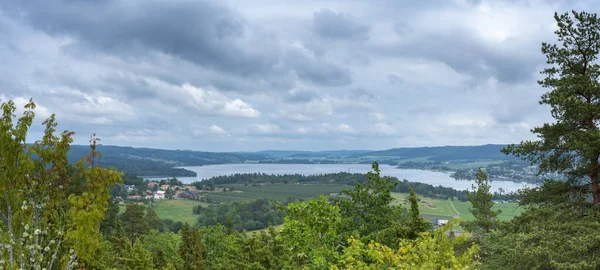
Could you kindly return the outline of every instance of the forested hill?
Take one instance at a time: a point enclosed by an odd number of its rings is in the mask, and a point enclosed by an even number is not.
[[[195,172],[182,169],[177,169],[172,167],[185,166],[196,166],[220,164],[233,163],[241,163],[249,160],[254,161],[263,160],[267,158],[266,156],[252,153],[225,153],[205,152],[185,150],[170,150],[113,146],[98,145],[97,149],[102,155],[102,166],[113,167],[120,171],[142,176],[196,176]],[[89,152],[89,146],[77,145],[73,145],[68,155],[69,161],[74,163],[81,157]]]
[[[399,161],[420,158],[430,161],[450,161],[461,162],[486,160],[503,160],[515,158],[503,155],[499,150],[506,145],[460,146],[397,148],[379,151],[357,150],[317,151],[279,151],[273,150],[254,152],[208,152],[185,150],[170,150],[99,145],[98,149],[103,156],[102,165],[112,167],[124,172],[141,176],[168,176],[172,177],[195,176],[194,172],[173,167],[186,166],[196,166],[239,163],[278,163],[315,164],[338,163],[371,163],[375,161],[393,165],[398,164]],[[73,145],[69,155],[69,160],[74,163],[80,157],[89,152],[89,146]]]
[[[411,158],[428,157],[429,160],[436,161],[461,160],[499,160],[514,159],[515,157],[505,155],[499,151],[507,145],[501,144],[487,144],[489,145],[473,146],[450,146],[428,147],[402,148],[396,148],[387,150],[375,151],[360,154],[360,156],[380,156],[400,158],[408,159]]]

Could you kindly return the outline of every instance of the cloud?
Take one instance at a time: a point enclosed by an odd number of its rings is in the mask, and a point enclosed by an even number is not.
[[[338,130],[343,133],[354,133],[355,131],[352,127],[346,124],[343,124],[343,123],[338,126]]]
[[[392,135],[396,133],[396,129],[389,125],[390,124],[381,123],[377,123],[376,125],[375,123],[375,128],[376,132],[385,135]]]
[[[313,14],[313,23],[316,33],[320,36],[327,39],[338,39],[361,40],[367,40],[368,38],[369,27],[358,22],[354,17],[349,14],[343,13],[337,13],[327,9],[323,9]]]
[[[506,143],[535,138],[528,130],[550,120],[549,107],[537,105],[539,98],[546,90],[536,84],[541,69],[546,66],[540,47],[542,41],[555,42],[553,12],[576,9],[598,12],[597,6],[585,1],[575,4],[559,1],[457,1],[405,2],[378,0],[372,2],[350,1],[300,1],[283,3],[277,0],[173,1],[72,1],[51,0],[47,1],[0,1],[0,74],[0,98],[24,102],[32,98],[38,105],[39,119],[56,113],[60,128],[76,131],[75,143],[86,143],[90,133],[98,133],[106,144],[219,151],[231,151],[292,148],[311,150],[348,148],[377,149],[407,146]],[[38,136],[42,125],[35,124],[31,138]]]
[[[224,136],[230,136],[230,135],[227,131],[220,127],[214,124],[210,126],[209,130],[214,134]]]

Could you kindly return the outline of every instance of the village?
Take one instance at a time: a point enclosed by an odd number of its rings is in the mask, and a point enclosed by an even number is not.
[[[168,199],[183,199],[199,201],[209,203],[213,202],[208,197],[202,196],[209,193],[226,192],[242,192],[231,188],[215,188],[212,184],[200,185],[196,184],[192,185],[186,185],[174,178],[170,179],[155,181],[146,180],[138,181],[134,184],[127,184],[117,185],[112,192],[116,195],[113,197],[113,201],[120,204],[128,202],[148,203]]]

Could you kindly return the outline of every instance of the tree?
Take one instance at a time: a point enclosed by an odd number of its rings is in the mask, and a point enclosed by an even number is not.
[[[398,206],[394,206],[390,203],[394,200],[390,193],[397,184],[390,178],[381,178],[377,161],[372,164],[373,171],[367,173],[366,182],[362,184],[358,184],[351,190],[346,190],[341,193],[349,198],[348,199],[342,198],[337,200],[341,211],[342,221],[341,227],[342,232],[346,232],[345,238],[351,235],[361,236],[363,241],[367,243],[371,240],[376,240],[384,244],[396,247],[399,239],[405,233],[405,229],[401,225],[405,219],[405,211]]]
[[[197,228],[190,228],[189,224],[186,222],[183,227],[180,233],[181,237],[181,242],[179,248],[179,254],[183,261],[183,270],[198,270],[206,268],[205,256],[205,252],[201,237],[200,232]]]
[[[492,210],[494,203],[492,199],[492,195],[490,192],[490,186],[487,179],[487,174],[481,169],[479,169],[476,174],[477,180],[476,185],[472,186],[473,190],[467,193],[468,198],[473,207],[470,211],[476,219],[471,222],[467,222],[463,225],[472,232],[479,231],[479,230],[484,234],[488,233],[497,226],[498,220],[497,216],[501,213],[501,210]]]
[[[410,210],[409,231],[408,236],[411,239],[415,239],[421,234],[419,233],[425,232],[430,230],[432,226],[430,223],[423,219],[423,218],[420,214],[417,198],[412,188],[410,188],[410,194],[409,199],[411,207]]]
[[[299,203],[292,203],[287,206],[285,220],[281,234],[285,244],[290,251],[290,258],[288,263],[296,269],[308,265],[310,269],[326,269],[329,264],[337,262],[337,255],[336,247],[341,240],[339,232],[339,228],[341,220],[341,216],[339,207],[328,202],[326,197],[322,196],[318,199]]]
[[[600,231],[600,224],[595,214],[595,209],[589,207],[589,193],[587,189],[574,186],[569,182],[547,180],[543,186],[520,192],[521,204],[528,209],[508,222],[504,223],[495,230],[485,235],[481,243],[481,247],[485,254],[483,258],[483,269],[598,269],[600,265],[600,235],[596,232]]]
[[[13,119],[16,107],[13,101],[4,102],[0,107],[2,114],[0,121],[0,192],[3,198],[0,202],[0,256],[1,266],[10,269],[54,269],[59,268],[72,269],[80,262],[89,263],[102,246],[99,232],[100,224],[106,210],[109,196],[108,192],[115,183],[121,181],[120,175],[112,170],[95,167],[94,162],[100,156],[95,150],[95,139],[91,147],[91,154],[78,163],[74,171],[68,164],[67,155],[74,132],[65,131],[56,136],[57,125],[54,114],[43,122],[45,129],[42,139],[32,144],[26,144],[26,136],[35,116],[35,104],[30,100],[25,106],[24,114],[14,124]],[[81,182],[76,183],[77,189],[69,189],[74,179]]]
[[[600,150],[600,132],[598,124],[600,123],[600,66],[597,62],[600,49],[600,22],[595,14],[573,11],[572,16],[567,13],[553,15],[559,28],[555,32],[558,38],[558,44],[542,43],[542,52],[546,55],[547,63],[551,66],[541,71],[546,77],[538,82],[542,86],[549,89],[541,98],[540,104],[548,104],[551,108],[551,113],[556,122],[545,124],[532,130],[540,139],[536,141],[524,141],[517,145],[510,145],[503,149],[504,153],[519,156],[535,164],[539,164],[539,173],[550,172],[564,173],[575,179],[587,178],[593,199],[593,205],[597,206],[600,202],[600,190],[598,182]]]
[[[124,259],[126,269],[135,270],[142,270],[153,269],[152,253],[146,249],[139,239],[136,239],[133,243],[128,249],[126,255]]]
[[[136,239],[143,235],[147,234],[149,232],[150,228],[145,220],[145,206],[136,204],[131,204],[126,206],[126,211],[121,215],[121,220],[125,234],[130,240],[133,245]]]
[[[478,245],[473,245],[464,252],[460,253],[455,251],[457,246],[469,241],[468,236],[451,237],[448,235],[452,228],[454,220],[451,222],[442,228],[437,230],[432,236],[429,232],[421,233],[417,239],[411,240],[405,239],[401,241],[399,249],[394,249],[376,242],[372,242],[365,244],[358,240],[350,237],[348,247],[344,248],[339,265],[333,265],[330,269],[442,269],[478,269],[480,263],[477,259]]]
[[[115,203],[111,200],[109,200],[108,203],[107,211],[101,223],[100,231],[103,236],[107,238],[111,237],[114,234],[117,227],[117,224],[119,216],[119,205]]]
[[[149,227],[151,229],[159,231],[164,231],[164,224],[160,218],[157,214],[153,209],[152,207],[147,207],[144,219],[146,223]]]
[[[181,269],[183,265],[183,261],[178,252],[179,250],[180,239],[178,235],[172,232],[160,233],[153,230],[148,234],[141,237],[141,242],[144,247],[152,253],[153,263],[155,269],[163,269],[168,267],[168,264],[170,264],[178,269]]]

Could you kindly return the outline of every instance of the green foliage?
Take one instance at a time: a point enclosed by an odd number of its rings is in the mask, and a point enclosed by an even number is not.
[[[287,216],[285,218],[281,235],[291,253],[290,263],[295,268],[307,267],[311,269],[326,269],[331,262],[337,262],[337,255],[336,248],[341,240],[339,231],[342,218],[339,207],[329,203],[324,196],[319,199],[300,203],[293,203],[289,204],[286,210]]]
[[[243,230],[254,230],[267,228],[271,224],[279,225],[283,222],[284,212],[277,209],[277,202],[265,199],[260,199],[248,202],[235,202],[224,204],[207,206],[195,211],[199,214],[198,223],[201,226],[207,226],[219,224],[225,225],[229,218],[232,224],[233,229],[240,231]]]
[[[196,228],[190,228],[189,224],[185,223],[180,233],[181,238],[181,242],[179,246],[179,254],[183,261],[183,270],[200,270],[206,268],[206,256],[200,233],[200,231]]]
[[[470,211],[476,219],[474,221],[463,224],[463,226],[472,232],[483,233],[487,233],[496,228],[499,222],[498,217],[502,210],[492,210],[494,203],[492,200],[492,194],[490,194],[490,186],[488,182],[486,173],[481,168],[477,172],[477,182],[472,187],[473,191],[468,192],[468,197],[473,207]]]
[[[142,270],[153,269],[152,253],[146,249],[139,239],[136,239],[132,246],[129,247],[126,253],[124,260],[126,269],[131,270]]]
[[[160,233],[158,231],[152,230],[150,233],[141,237],[141,243],[144,248],[150,251],[152,255],[153,263],[155,269],[166,269],[170,266],[180,270],[183,266],[183,261],[179,254],[180,236],[172,232]]]
[[[150,228],[146,222],[145,216],[145,212],[146,208],[144,205],[132,204],[128,204],[125,211],[121,216],[121,220],[125,234],[133,244],[136,239],[148,233]]]
[[[348,233],[348,235],[361,236],[363,241],[367,243],[372,240],[376,240],[388,245],[397,246],[398,238],[405,234],[405,229],[400,226],[406,219],[406,214],[404,209],[399,206],[392,205],[393,198],[391,192],[397,183],[388,178],[381,178],[377,162],[373,164],[373,172],[368,172],[366,182],[362,184],[357,184],[353,190],[347,190],[342,193],[349,199],[344,198],[337,200],[342,218],[343,216],[341,227],[343,231]]]
[[[410,239],[414,239],[418,237],[422,232],[431,231],[431,224],[425,220],[423,218],[420,213],[417,198],[413,190],[410,188],[410,195],[409,199],[410,203],[410,212],[409,216],[410,218],[408,224],[408,236]]]
[[[115,203],[111,200],[110,201],[109,199],[106,213],[101,223],[100,227],[100,231],[102,235],[106,238],[109,238],[114,235],[117,225],[119,217],[119,205]]]
[[[553,15],[559,28],[555,32],[558,39],[558,44],[542,43],[542,51],[545,55],[550,66],[541,72],[547,77],[539,81],[540,85],[550,90],[542,96],[540,103],[549,105],[555,122],[545,124],[532,130],[540,139],[536,141],[525,141],[518,145],[511,145],[504,149],[505,153],[519,156],[535,164],[539,164],[540,172],[557,172],[567,174],[571,177],[578,178],[587,177],[590,185],[594,205],[600,204],[600,190],[598,186],[598,181],[600,149],[600,132],[597,124],[600,120],[600,66],[597,62],[600,49],[600,21],[595,14],[573,11],[571,17],[568,13]]]
[[[80,179],[84,179],[89,188],[80,195],[71,194],[68,199],[70,203],[70,208],[68,212],[73,229],[67,231],[67,237],[73,244],[73,248],[76,253],[83,262],[90,262],[94,260],[95,254],[102,246],[102,239],[100,233],[100,224],[104,217],[108,207],[109,193],[112,186],[122,181],[119,173],[111,169],[97,167],[96,162],[100,155],[95,149],[97,138],[93,135],[91,141],[91,154],[77,163],[77,173]],[[88,167],[84,167],[86,163],[87,160]]]
[[[489,269],[597,269],[600,265],[600,237],[597,233],[600,229],[600,224],[594,214],[594,210],[589,208],[583,197],[572,193],[571,199],[560,202],[553,202],[549,199],[530,204],[529,209],[511,221],[486,235],[481,244],[485,252],[484,263],[484,268]],[[539,192],[545,195],[560,193],[564,194],[566,183],[555,182],[534,191],[528,191],[526,197],[529,202],[540,199]]]
[[[51,269],[60,268],[71,269],[77,266],[78,262],[91,263],[94,256],[102,247],[99,229],[108,202],[108,190],[115,183],[120,181],[120,175],[115,171],[87,166],[96,156],[94,140],[91,146],[91,152],[87,159],[80,161],[75,171],[68,165],[67,154],[70,148],[72,132],[65,131],[59,136],[55,135],[57,124],[53,115],[43,122],[45,129],[42,139],[37,141],[32,145],[26,143],[27,132],[33,121],[35,105],[32,101],[26,104],[24,114],[13,124],[13,119],[16,108],[12,100],[0,105],[3,114],[0,120],[0,192],[4,198],[0,202],[0,245],[0,261],[3,267],[10,269]],[[80,181],[74,184],[75,188],[70,187],[73,179]]]
[[[396,250],[376,242],[371,242],[367,244],[353,238],[348,239],[349,245],[343,251],[339,266],[333,265],[330,269],[477,269],[479,265],[477,258],[477,254],[479,247],[476,245],[469,246],[463,253],[459,254],[455,251],[456,247],[469,241],[467,236],[452,237],[447,235],[452,228],[454,222],[451,222],[444,227],[437,230],[433,236],[429,232],[421,233],[416,240],[403,240],[400,244],[400,248]]]
[[[144,216],[144,221],[148,226],[150,229],[160,231],[164,231],[164,225],[162,221],[152,207],[146,207],[146,212]]]

